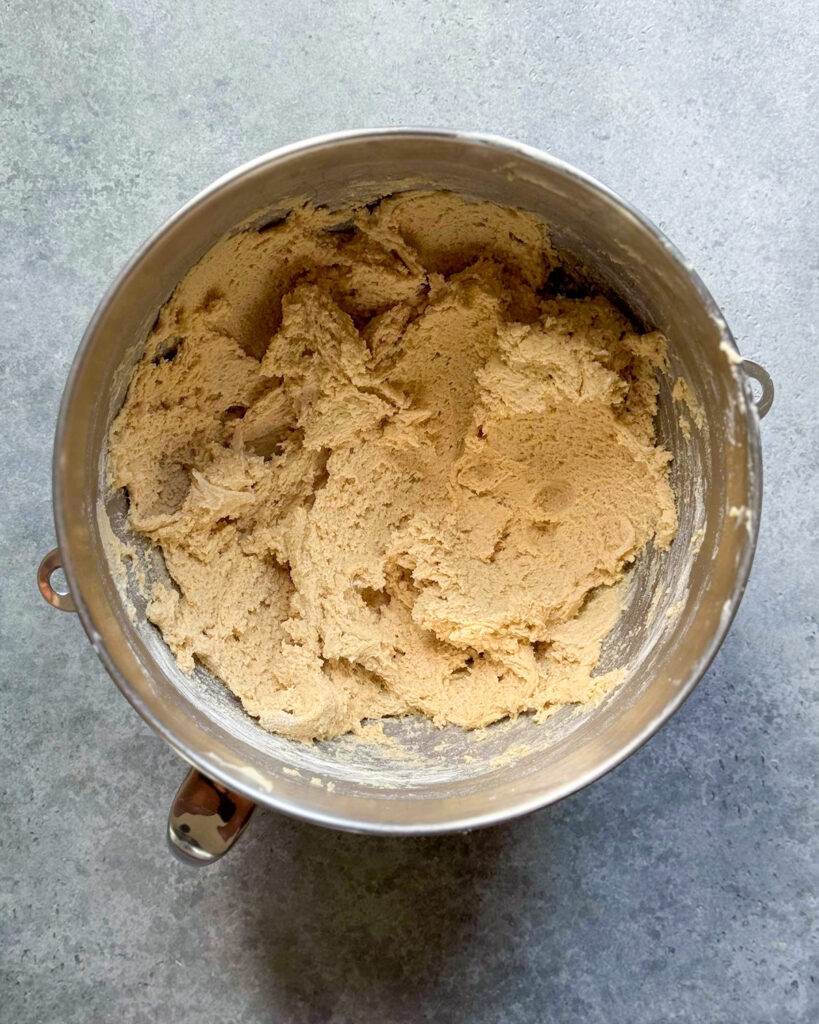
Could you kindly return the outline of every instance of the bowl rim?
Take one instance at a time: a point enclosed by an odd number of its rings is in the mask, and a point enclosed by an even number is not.
[[[608,773],[636,751],[668,721],[695,689],[714,659],[729,630],[744,593],[753,561],[758,535],[762,495],[762,463],[758,412],[747,387],[739,388],[748,420],[749,522],[736,565],[736,575],[726,611],[698,659],[672,697],[638,731],[604,759],[574,779],[530,792],[504,807],[433,822],[409,823],[368,819],[314,809],[277,792],[234,777],[213,752],[182,741],[164,721],[161,701],[150,701],[135,691],[104,645],[83,596],[76,569],[73,564],[63,499],[63,475],[69,464],[64,457],[69,408],[75,382],[81,373],[96,331],[122,285],[152,249],[188,215],[235,181],[282,159],[338,143],[370,139],[406,138],[460,141],[525,158],[547,166],[587,188],[630,215],[664,247],[692,284],[702,305],[720,329],[721,340],[741,363],[738,347],[714,298],[688,260],[656,225],[628,201],[590,175],[536,147],[493,134],[459,130],[410,126],[355,129],[323,134],[278,147],[240,165],[213,181],[177,210],[139,246],[108,287],[88,323],[67,376],[57,420],[52,467],[54,520],[64,573],[83,626],[106,670],[135,711],[186,761],[220,783],[258,803],[304,821],[344,831],[386,835],[442,834],[489,826],[520,817],[572,795]]]

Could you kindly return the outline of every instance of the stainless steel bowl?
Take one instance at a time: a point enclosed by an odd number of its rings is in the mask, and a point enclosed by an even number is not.
[[[279,149],[224,176],[184,207],[141,248],[104,297],[84,336],[65,387],[54,449],[54,509],[59,548],[45,558],[38,577],[44,596],[55,605],[77,611],[98,654],[129,702],[194,767],[171,813],[170,837],[177,849],[200,863],[212,860],[230,845],[257,803],[333,828],[380,833],[435,833],[493,824],[552,803],[595,780],[639,747],[677,709],[704,673],[729,628],[750,571],[759,522],[762,486],[759,423],[773,396],[769,377],[757,365],[742,359],[715,302],[691,267],[657,228],[617,196],[574,168],[526,146],[491,137],[432,130],[378,130],[331,135]],[[106,555],[106,532],[126,530],[121,499],[105,493],[103,468],[107,432],[157,312],[190,267],[219,239],[265,211],[284,212],[297,196],[330,205],[371,201],[408,186],[442,188],[534,211],[551,226],[553,241],[566,260],[617,301],[644,327],[660,329],[668,337],[671,369],[662,382],[657,431],[674,456],[672,479],[679,507],[680,531],[669,554],[647,550],[634,570],[628,606],[604,649],[601,670],[618,664],[629,669],[624,683],[599,706],[582,714],[565,711],[540,725],[525,717],[493,727],[478,735],[404,718],[386,726],[395,745],[382,747],[340,740],[308,746],[266,733],[247,716],[224,687],[201,670],[186,678]],[[690,388],[692,409],[685,410],[670,392],[680,376]],[[49,579],[61,563],[71,594],[57,595]],[[761,398],[755,399],[749,378],[761,384]]]

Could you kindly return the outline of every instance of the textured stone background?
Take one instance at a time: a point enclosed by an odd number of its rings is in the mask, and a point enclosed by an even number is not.
[[[2,484],[2,690],[0,876],[0,1018],[13,1022],[362,1022],[630,1022],[814,1022],[819,1019],[817,987],[817,499],[816,31],[798,0],[563,2],[203,2],[17,0],[0,6],[0,300],[2,304]],[[163,839],[165,812],[183,767],[127,706],[98,663],[76,618],[49,609],[35,592],[34,567],[53,542],[49,466],[57,404],[75,346],[106,284],[140,241],[192,194],[234,165],[285,142],[330,130],[391,123],[455,126],[501,133],[542,147],[600,177],[659,223],[700,269],[746,352],[760,360],[776,379],[777,400],[764,428],[767,497],[756,566],[733,630],[704,682],[670,724],[639,753],[588,791],[522,821],[473,835],[421,840],[384,840],[332,834],[267,813],[220,866],[198,874],[171,861]]]

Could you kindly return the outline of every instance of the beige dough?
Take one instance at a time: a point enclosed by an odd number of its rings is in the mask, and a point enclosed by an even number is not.
[[[191,270],[162,310],[110,435],[110,482],[130,495],[130,524],[160,548],[175,587],[155,586],[149,612],[185,671],[199,662],[224,681],[265,728],[299,739],[330,738],[359,728],[364,719],[412,713],[471,729],[530,710],[544,716],[560,706],[598,701],[622,674],[591,675],[619,608],[615,584],[650,539],[666,548],[676,532],[676,513],[668,476],[669,454],[655,444],[656,368],[664,363],[666,344],[659,333],[640,335],[605,298],[543,298],[555,261],[545,228],[533,215],[440,193],[403,193],[373,208],[330,213],[305,204],[266,229],[251,228],[219,243]]]

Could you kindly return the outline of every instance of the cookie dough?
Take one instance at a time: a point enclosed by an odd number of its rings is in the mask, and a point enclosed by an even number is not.
[[[665,340],[658,333],[640,334],[604,297],[555,297],[550,275],[557,265],[544,225],[531,214],[442,193],[408,192],[366,208],[333,212],[305,203],[267,224],[251,227],[219,243],[190,271],[161,311],[109,436],[109,483],[128,492],[130,525],[160,549],[173,585],[155,584],[148,611],[185,671],[200,663],[226,683],[264,728],[304,741],[357,731],[363,720],[418,712],[438,723],[477,728],[508,716],[598,701],[621,674],[592,675],[605,637],[619,613],[617,582],[648,541],[667,548],[678,525],[668,476],[669,454],[655,443],[656,371],[665,361]]]

